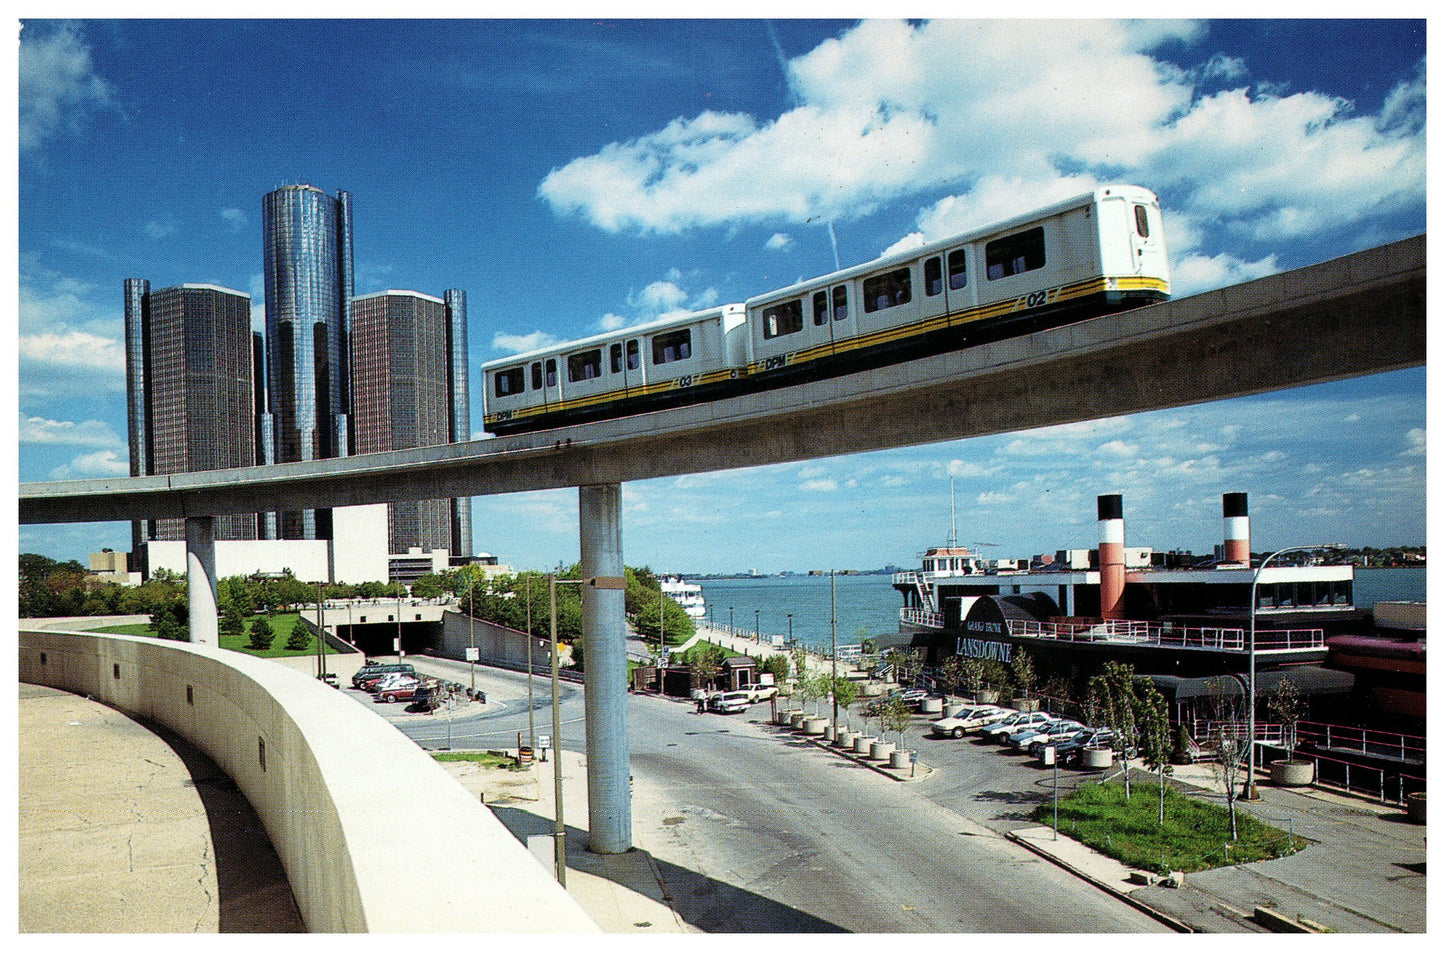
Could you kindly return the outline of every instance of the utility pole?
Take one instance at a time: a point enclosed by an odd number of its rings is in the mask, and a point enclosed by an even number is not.
[[[836,576],[834,571],[830,571],[831,617],[832,648],[831,653],[831,681],[832,719],[834,732],[838,731],[838,708],[836,696],[837,688],[837,628],[836,605]]]

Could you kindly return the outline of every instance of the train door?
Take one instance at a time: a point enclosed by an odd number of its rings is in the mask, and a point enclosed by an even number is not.
[[[1167,256],[1163,243],[1163,234],[1159,206],[1140,203],[1133,203],[1132,208],[1131,225],[1132,229],[1131,248],[1135,276],[1167,277]]]
[[[630,338],[624,341],[611,344],[609,350],[609,370],[614,375],[620,375],[620,383],[626,396],[630,397],[644,385],[641,362],[640,343],[639,338]]]
[[[929,320],[936,318],[946,321],[949,312],[947,290],[944,277],[943,254],[937,254],[923,259],[923,301],[920,319]]]
[[[851,318],[848,285],[840,284],[816,291],[812,295],[812,320],[815,334],[811,339],[814,344],[828,343],[830,353],[835,352],[837,343],[852,336],[853,324]]]
[[[549,412],[561,401],[557,369],[557,361],[554,357],[543,360],[531,362],[529,373],[531,390],[538,393],[538,400],[543,406],[545,412]]]
[[[947,252],[943,260],[944,272],[943,281],[945,304],[945,309],[948,313],[948,325],[951,327],[962,322],[962,316],[964,309],[970,301],[968,287],[969,275],[968,264],[969,248],[961,247]]]

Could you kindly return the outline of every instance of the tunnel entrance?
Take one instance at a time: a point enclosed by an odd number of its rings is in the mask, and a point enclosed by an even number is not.
[[[398,623],[392,614],[390,620],[379,620],[374,623],[341,624],[329,630],[358,648],[370,659],[379,659],[389,656],[395,656],[398,633]],[[414,654],[440,645],[441,626],[439,622],[410,622],[403,620],[400,624],[400,648],[404,654]]]

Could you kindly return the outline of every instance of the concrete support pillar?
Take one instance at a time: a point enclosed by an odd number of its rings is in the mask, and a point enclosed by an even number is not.
[[[189,611],[189,636],[192,643],[219,645],[217,590],[214,532],[215,517],[187,517],[185,524]]]
[[[626,663],[625,576],[621,538],[621,484],[579,487],[579,516],[583,630],[590,850],[604,854],[625,853],[632,845],[630,773],[630,751],[627,722],[628,702]]]

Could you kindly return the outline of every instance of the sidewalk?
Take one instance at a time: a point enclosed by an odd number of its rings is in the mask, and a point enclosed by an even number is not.
[[[606,933],[696,933],[670,907],[649,852],[635,847],[624,854],[600,855],[587,849],[588,804],[585,755],[564,750],[561,754],[564,817],[566,828],[566,889]],[[548,761],[538,761],[527,771],[490,770],[472,762],[443,762],[456,778],[491,809],[498,819],[550,869],[554,867],[555,795],[554,791],[556,752],[548,752]]]
[[[1282,788],[1258,779],[1259,800],[1239,803],[1238,810],[1313,841],[1305,850],[1289,857],[1187,874],[1177,889],[1131,881],[1132,870],[1060,834],[1056,841],[1051,826],[1029,826],[1010,833],[1009,838],[1105,889],[1184,929],[1205,932],[1259,932],[1254,912],[1261,907],[1295,921],[1309,921],[1335,931],[1365,933],[1426,931],[1425,826],[1409,822],[1400,809],[1314,787]],[[1208,765],[1176,767],[1173,786],[1222,805],[1216,775]]]

